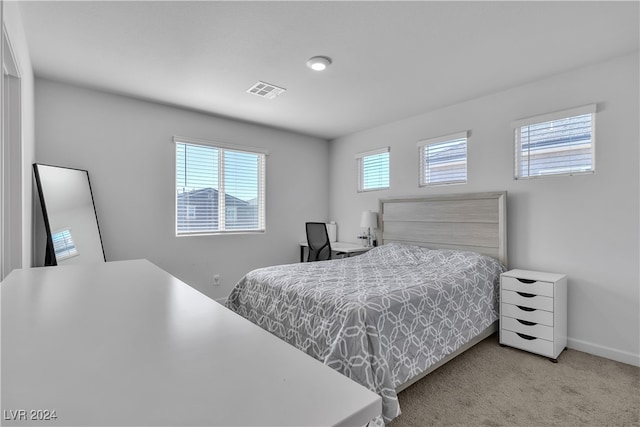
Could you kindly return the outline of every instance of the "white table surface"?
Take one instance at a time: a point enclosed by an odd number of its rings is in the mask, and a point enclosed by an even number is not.
[[[368,251],[373,248],[364,246],[354,243],[334,241],[335,242],[330,242],[331,247],[332,251],[336,252],[336,251],[349,253],[362,252]],[[308,247],[308,242],[300,242],[301,247]]]
[[[366,252],[372,248],[353,243],[334,241],[336,242],[330,242],[332,252],[347,254],[347,256],[351,256],[353,254],[358,254],[364,252]],[[308,242],[300,242],[300,262],[303,262],[305,260],[304,251],[308,246]]]
[[[1,312],[1,387],[2,425],[58,425],[72,426],[115,425],[309,426],[332,425],[363,425],[381,413],[380,397],[244,319],[145,260],[14,270],[0,286]],[[50,421],[31,421],[32,410],[55,411],[57,419]]]

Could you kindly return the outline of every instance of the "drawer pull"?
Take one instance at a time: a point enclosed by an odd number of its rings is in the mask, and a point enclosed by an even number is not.
[[[531,298],[537,296],[534,294],[527,293],[521,292],[517,292],[517,294],[523,297],[527,298]]]
[[[536,309],[534,308],[526,307],[517,305],[518,308],[523,311],[530,312],[536,311]]]
[[[536,282],[536,280],[527,279],[517,278],[518,281],[527,284],[531,284]]]
[[[532,336],[520,333],[517,333],[517,335],[524,339],[529,340],[534,340],[537,338]]]
[[[520,319],[515,319],[519,322],[524,325],[528,326],[532,326],[537,324],[537,323],[529,321],[522,320]]]

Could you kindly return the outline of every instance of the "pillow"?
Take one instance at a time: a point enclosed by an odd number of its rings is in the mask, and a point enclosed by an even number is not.
[[[369,256],[376,258],[376,262],[383,262],[387,264],[402,265],[408,265],[406,264],[414,265],[421,262],[418,253],[429,249],[407,244],[395,243],[389,243],[384,245],[374,248],[368,252]]]

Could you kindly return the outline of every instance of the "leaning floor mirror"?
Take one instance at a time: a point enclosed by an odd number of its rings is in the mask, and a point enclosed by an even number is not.
[[[99,262],[106,262],[92,193],[90,184],[88,171],[84,170],[35,163],[33,167],[44,219],[47,241],[45,259],[45,266]]]

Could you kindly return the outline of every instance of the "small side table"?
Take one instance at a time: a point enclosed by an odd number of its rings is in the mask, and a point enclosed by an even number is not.
[[[506,345],[548,357],[556,364],[559,354],[566,348],[567,338],[567,275],[524,270],[511,270],[501,274],[500,285],[500,345]]]

